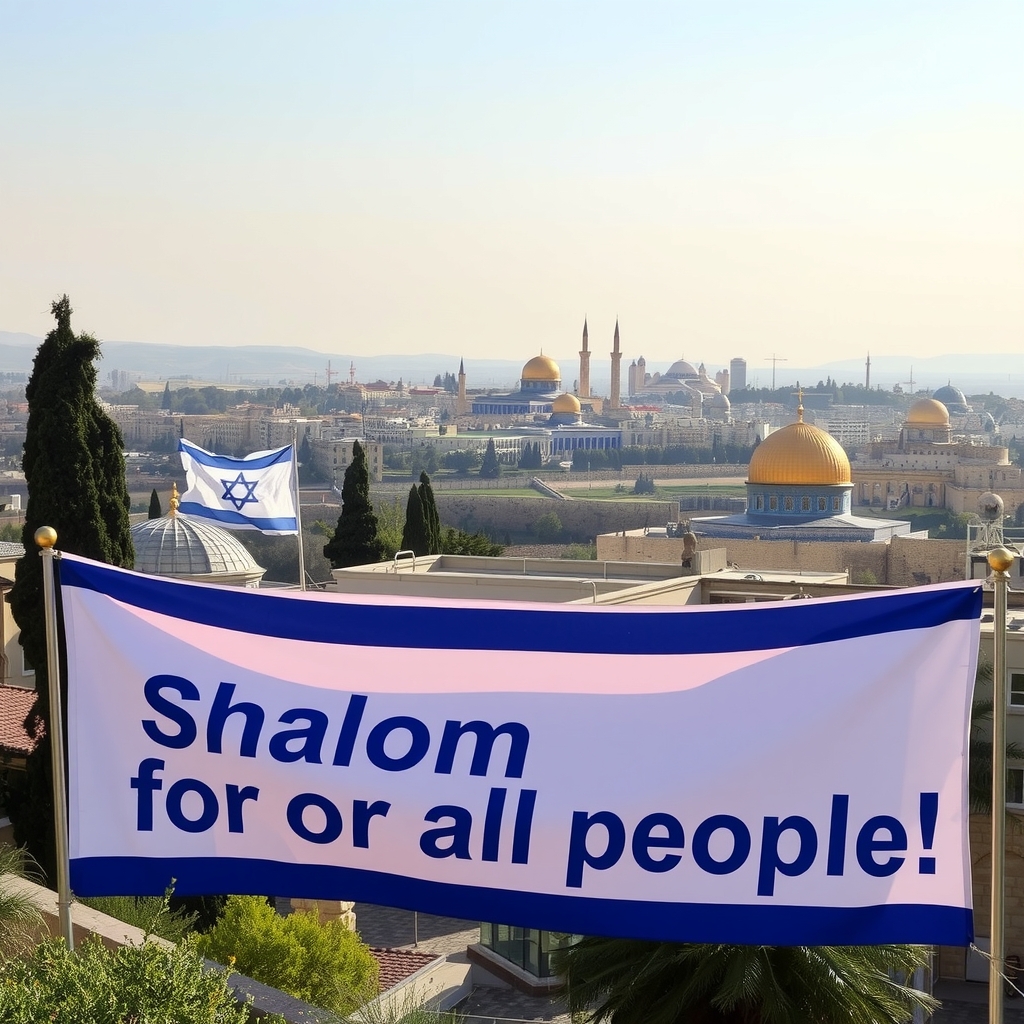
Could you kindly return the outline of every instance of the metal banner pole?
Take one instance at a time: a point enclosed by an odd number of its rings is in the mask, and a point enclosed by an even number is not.
[[[44,526],[35,531],[34,538],[41,553],[47,654],[47,671],[50,712],[48,725],[52,760],[54,818],[57,864],[58,914],[60,930],[69,949],[74,949],[69,871],[68,817],[64,754],[64,730],[60,683],[60,665],[53,560],[61,556],[54,548],[58,533],[51,527]]]
[[[304,562],[304,554],[302,530],[300,492],[298,470],[298,458],[297,427],[293,425],[293,454],[292,458],[293,470],[293,485],[297,526],[298,552],[298,561],[300,581],[300,590],[306,591],[306,576]]]
[[[1001,546],[989,551],[988,558],[994,587],[992,777],[991,924],[990,929],[989,1003],[989,1024],[1003,1024],[1004,1000],[1003,978],[1005,959],[1005,891],[1006,763],[1006,624],[1008,572],[1014,561],[1014,553]]]

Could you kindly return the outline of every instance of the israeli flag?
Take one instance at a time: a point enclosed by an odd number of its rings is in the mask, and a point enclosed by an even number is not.
[[[294,535],[298,533],[297,506],[293,484],[294,450],[292,444],[279,449],[254,452],[243,459],[213,454],[184,439],[179,439],[179,452],[186,475],[187,487],[179,506],[181,513],[211,520],[226,529],[255,530],[271,535]]]

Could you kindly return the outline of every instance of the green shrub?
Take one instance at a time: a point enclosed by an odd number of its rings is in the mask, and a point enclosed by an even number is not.
[[[220,963],[230,963],[241,973],[319,1007],[339,1013],[348,1013],[376,994],[378,977],[377,963],[365,945],[339,921],[320,924],[313,912],[295,913],[287,917],[280,917],[263,896],[230,896],[220,919],[211,931],[200,937],[199,948],[204,955]]]
[[[548,512],[541,516],[534,525],[536,535],[538,542],[544,544],[555,543],[561,538],[563,531],[563,525],[555,512]]]
[[[596,560],[597,557],[596,544],[592,543],[587,544],[573,543],[568,546],[562,554],[560,558],[575,560]]]
[[[148,935],[153,934],[172,942],[178,943],[194,928],[197,915],[179,910],[171,911],[168,906],[169,894],[164,897],[143,897],[121,896],[78,898],[81,903],[118,920],[141,929]]]
[[[216,972],[206,968],[193,939],[169,949],[151,942],[109,950],[96,939],[85,941],[72,954],[62,940],[52,939],[40,944],[28,959],[14,958],[0,964],[0,1019],[7,1024],[85,1024],[247,1024],[249,1008],[239,1004],[228,987],[228,971]]]

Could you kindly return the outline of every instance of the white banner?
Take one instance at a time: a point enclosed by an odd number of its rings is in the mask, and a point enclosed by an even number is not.
[[[294,446],[255,452],[242,458],[223,456],[209,452],[182,438],[179,442],[179,451],[188,487],[181,498],[180,511],[188,515],[210,519],[225,529],[252,529],[271,535],[295,535],[298,531],[296,496],[294,485]]]
[[[252,591],[146,577],[65,555],[59,566],[68,645],[72,887],[80,895],[161,893],[173,877],[179,894],[230,892],[363,900],[468,918],[569,932],[674,940],[785,945],[899,942],[965,944],[972,938],[970,863],[967,846],[966,753],[981,600],[977,582],[861,596],[709,608],[510,605]]]

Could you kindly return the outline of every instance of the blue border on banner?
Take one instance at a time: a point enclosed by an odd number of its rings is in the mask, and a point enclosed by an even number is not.
[[[97,857],[71,860],[71,887],[78,896],[123,895],[161,895],[174,878],[176,895],[187,896],[220,892],[285,895],[298,898],[355,900],[466,919],[581,934],[641,937],[649,940],[770,945],[848,945],[903,943],[966,946],[973,940],[973,914],[967,908],[922,904],[895,904],[859,907],[819,907],[647,902],[532,893],[435,882],[333,865],[299,865],[260,859],[200,857],[191,858]]]
[[[272,466],[291,461],[291,444],[262,456],[237,458],[229,456],[223,456],[208,452],[180,438],[178,451],[188,455],[196,462],[207,467],[224,470],[255,470],[268,468]]]
[[[844,600],[798,601],[742,606],[659,609],[541,607],[422,604],[377,604],[278,594],[240,588],[202,586],[116,569],[75,556],[61,561],[60,585],[97,591],[125,604],[175,618],[240,632],[302,641],[372,647],[450,650],[491,650],[638,655],[710,654],[796,647],[942,625],[951,621],[981,618],[982,584],[887,592]]]
[[[271,518],[248,516],[230,509],[217,508],[190,501],[182,501],[180,505],[179,511],[190,516],[212,520],[228,527],[233,526],[256,529],[262,531],[297,532],[297,521],[295,517],[288,517]]]

